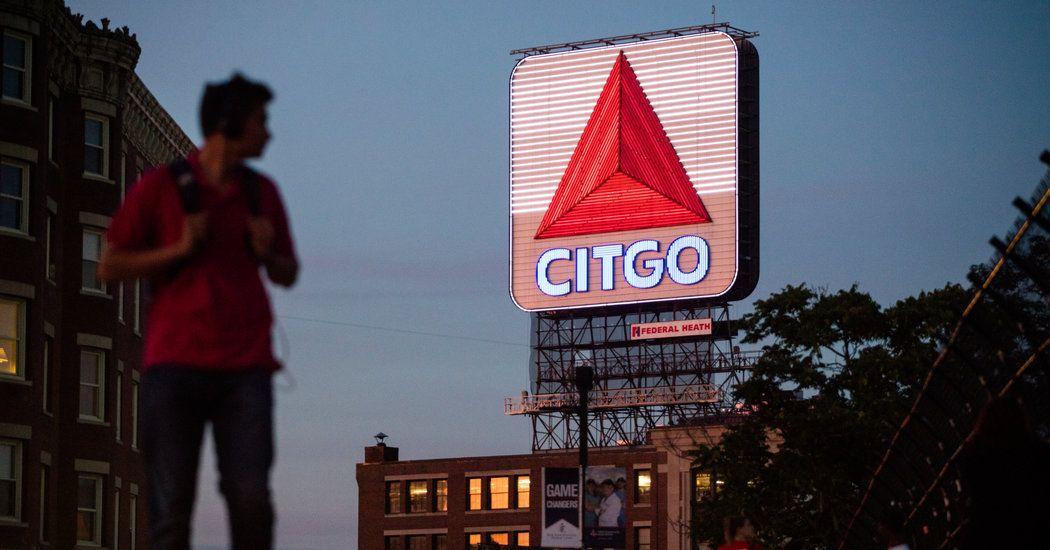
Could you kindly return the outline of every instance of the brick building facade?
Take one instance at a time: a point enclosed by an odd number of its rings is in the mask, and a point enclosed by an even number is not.
[[[400,461],[398,449],[381,444],[366,448],[365,462],[357,465],[358,503],[358,548],[372,550],[466,550],[482,544],[513,548],[540,548],[541,512],[541,483],[544,467],[578,467],[578,454],[575,450],[499,456]],[[648,445],[594,449],[588,454],[590,466],[613,466],[625,469],[626,548],[641,550],[689,550],[694,547],[688,532],[693,502],[713,489],[709,473],[693,470],[689,453],[697,444],[717,441],[724,429],[720,425],[683,428],[661,428],[651,432]]]
[[[141,49],[128,28],[110,29],[107,19],[98,25],[70,12],[60,0],[0,0],[0,54],[3,60],[0,100],[0,413],[0,548],[145,548],[145,500],[138,445],[138,385],[146,291],[142,283],[105,285],[94,275],[103,233],[130,185],[144,169],[188,152],[191,142],[133,72]]]

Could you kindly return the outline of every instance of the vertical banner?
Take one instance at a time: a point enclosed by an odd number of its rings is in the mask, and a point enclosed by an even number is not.
[[[579,506],[579,494],[580,472],[579,468],[543,468],[542,528],[541,545],[545,547],[560,548],[579,548],[581,544],[581,516]]]
[[[598,466],[587,468],[584,492],[584,546],[591,547],[621,549],[625,548],[627,519],[626,512],[626,469],[622,467]]]

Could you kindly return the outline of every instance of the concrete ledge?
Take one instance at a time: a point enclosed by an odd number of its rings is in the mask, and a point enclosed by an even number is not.
[[[76,338],[76,342],[78,346],[85,346],[111,350],[113,345],[111,338],[103,336],[83,333],[77,333]]]
[[[37,163],[38,155],[38,151],[34,148],[14,143],[0,141],[0,156],[4,156],[33,163]]]
[[[74,459],[74,468],[77,472],[101,474],[107,476],[110,472],[110,462],[82,459]]]
[[[30,299],[35,299],[35,287],[30,284],[14,281],[4,279],[0,279],[0,294],[5,294]]]
[[[110,103],[87,97],[81,97],[81,105],[83,110],[112,117],[116,117],[116,106]]]
[[[79,222],[82,224],[103,228],[109,228],[112,218],[108,216],[91,212],[79,211]]]
[[[18,439],[31,439],[32,435],[32,430],[31,426],[27,425],[8,423],[0,423],[0,436]]]

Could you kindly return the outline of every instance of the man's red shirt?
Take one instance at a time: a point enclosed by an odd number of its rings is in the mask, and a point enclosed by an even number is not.
[[[272,314],[268,295],[260,276],[260,264],[249,249],[248,232],[249,206],[241,181],[222,190],[205,182],[198,157],[195,152],[188,159],[199,184],[201,212],[207,213],[207,237],[194,255],[166,273],[151,279],[152,305],[148,316],[143,367],[172,363],[196,368],[230,370],[253,368],[278,369],[281,365],[273,358],[271,339]],[[174,179],[166,165],[146,173],[132,189],[113,220],[107,234],[108,245],[120,250],[143,250],[168,246],[180,241],[186,214]],[[274,228],[274,252],[292,258],[295,254],[286,214],[275,183],[261,175],[257,178],[259,215],[269,219]]]

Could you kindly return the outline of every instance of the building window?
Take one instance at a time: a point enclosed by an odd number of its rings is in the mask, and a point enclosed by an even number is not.
[[[527,509],[530,505],[530,476],[518,476],[516,482],[516,506],[520,509]]]
[[[5,228],[27,234],[29,174],[28,165],[11,161],[5,159],[0,164],[0,228]]]
[[[482,510],[482,478],[470,478],[468,481],[468,510]]]
[[[3,42],[3,53],[2,94],[4,98],[17,100],[26,103],[31,103],[31,41],[29,37],[8,31],[4,31]]]
[[[635,530],[635,550],[651,550],[651,527],[637,527]]]
[[[489,536],[489,540],[492,544],[496,544],[504,546],[508,546],[510,542],[510,533],[491,533]]]
[[[50,384],[51,372],[51,351],[52,341],[50,337],[45,337],[43,344],[43,365],[41,378],[42,394],[42,405],[44,413],[52,413],[50,392],[51,390]]]
[[[635,503],[642,504],[646,504],[651,502],[652,481],[651,474],[651,470],[635,470]]]
[[[509,477],[493,477],[489,479],[490,509],[505,509],[509,508]]]
[[[515,544],[520,547],[528,547],[530,544],[530,534],[528,531],[516,532]]]
[[[407,550],[430,550],[428,543],[428,537],[425,535],[411,535],[407,537],[407,545],[406,543]]]
[[[101,508],[102,496],[102,480],[100,476],[84,475],[78,475],[78,484],[76,523],[77,539],[78,543],[93,545],[101,545],[101,538],[102,512]]]
[[[140,334],[141,324],[141,279],[136,279],[134,284],[133,303],[133,329],[136,334]]]
[[[56,281],[56,263],[55,265],[56,255],[54,249],[54,215],[48,211],[46,216],[45,225],[45,267],[47,280],[53,283]]]
[[[425,480],[408,481],[409,503],[409,512],[414,513],[424,513],[429,511],[428,507],[430,498],[429,495],[429,482]]]
[[[438,534],[434,536],[433,545],[433,550],[448,550],[447,535],[445,534]]]
[[[117,293],[118,298],[117,303],[117,319],[121,324],[125,324],[124,315],[124,282],[120,281],[118,284]]]
[[[48,159],[54,162],[55,122],[54,111],[55,101],[55,97],[48,95]]]
[[[482,544],[482,537],[481,533],[466,533],[467,544],[470,546],[474,546]]]
[[[39,541],[46,543],[50,541],[50,522],[48,502],[49,499],[50,469],[49,465],[41,464],[40,469],[39,508]]]
[[[139,383],[133,379],[131,386],[132,390],[131,394],[132,398],[131,408],[132,424],[131,442],[132,448],[137,449],[138,447],[139,435],[138,425],[139,427]]]
[[[97,274],[97,269],[100,261],[103,239],[103,235],[101,231],[92,229],[84,229],[82,240],[82,289],[92,292],[101,293],[106,293],[106,287],[105,282],[100,279]]]
[[[25,337],[25,307],[24,302],[0,297],[0,376],[24,378],[24,373],[21,359],[23,355],[22,350]]]
[[[119,550],[119,541],[120,537],[119,520],[121,512],[120,509],[120,496],[119,491],[115,491],[114,494],[113,523],[112,539],[111,540],[113,550]]]
[[[115,407],[113,424],[115,428],[115,438],[117,442],[120,442],[122,438],[122,402],[123,374],[118,370],[115,375]]]
[[[17,440],[0,439],[0,519],[5,519],[17,521],[20,519],[21,476],[21,445]]]
[[[109,142],[108,129],[108,118],[88,113],[85,117],[85,131],[84,170],[85,174],[106,178],[108,175],[108,161],[107,154]]]
[[[401,536],[385,536],[384,539],[384,550],[404,550],[403,541]]]
[[[104,422],[104,365],[105,355],[102,351],[82,349],[80,356],[80,378],[79,419]]]
[[[129,515],[128,519],[130,536],[130,541],[129,546],[130,550],[135,550],[137,543],[137,497],[132,495],[129,499]]]
[[[119,179],[120,191],[120,203],[123,204],[126,194],[127,185],[126,176],[126,166],[127,162],[126,153],[122,144],[122,149],[120,161]]]
[[[693,481],[694,501],[698,502],[707,496],[711,494],[713,490],[712,475],[710,472],[697,471],[693,473]]]
[[[440,512],[447,512],[448,508],[448,487],[447,480],[443,479],[440,479],[435,481],[435,511]]]
[[[386,514],[393,514],[402,513],[402,498],[401,481],[392,481],[386,483]]]

